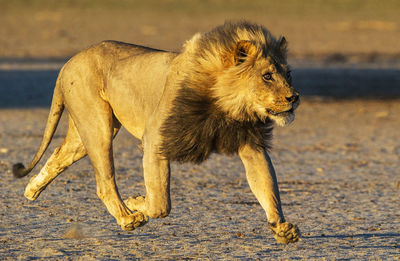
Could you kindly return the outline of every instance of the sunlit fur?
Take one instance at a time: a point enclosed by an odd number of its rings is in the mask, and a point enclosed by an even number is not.
[[[286,41],[282,38],[276,39],[263,26],[242,22],[237,23],[226,23],[205,34],[198,34],[186,43],[182,55],[188,57],[183,71],[185,88],[193,88],[210,97],[214,98],[217,106],[236,120],[264,120],[268,117],[273,120],[279,125],[288,125],[294,118],[294,114],[282,115],[270,115],[267,110],[279,113],[290,109],[292,105],[287,102],[286,97],[290,97],[295,92],[286,75],[289,69],[286,60]],[[263,81],[262,76],[267,70],[273,72],[274,81],[268,84]],[[237,63],[238,47],[241,43],[247,56]],[[297,108],[297,103],[292,106]]]
[[[185,44],[184,49],[178,58],[185,64],[179,72],[179,79],[176,86],[178,90],[168,117],[164,122],[161,131],[163,138],[161,150],[163,155],[167,158],[183,162],[189,161],[199,163],[206,159],[213,152],[228,154],[234,154],[245,145],[249,145],[256,149],[266,149],[270,147],[270,140],[272,132],[272,121],[281,126],[289,124],[294,118],[294,110],[297,105],[291,103],[286,99],[296,93],[290,85],[290,79],[287,75],[288,67],[286,63],[286,41],[282,38],[276,41],[266,29],[261,26],[242,22],[242,23],[227,23],[205,34],[197,34]],[[267,72],[273,73],[273,81],[267,82],[262,77]]]
[[[291,86],[286,59],[286,42],[284,38],[274,39],[264,27],[244,22],[224,24],[205,34],[198,34],[188,41],[180,54],[136,45],[113,41],[105,41],[83,50],[68,61],[60,71],[56,84],[47,124],[38,150],[27,167],[20,163],[13,166],[14,176],[21,178],[29,174],[39,162],[50,143],[64,109],[67,108],[69,116],[68,130],[64,142],[53,153],[38,174],[32,177],[25,191],[25,197],[31,200],[37,199],[41,192],[65,169],[88,154],[95,170],[98,196],[123,230],[132,230],[145,224],[149,218],[165,218],[171,211],[170,184],[170,161],[201,163],[212,153],[238,154],[243,162],[250,187],[266,213],[270,227],[277,241],[285,244],[299,241],[299,231],[297,226],[285,221],[281,206],[277,181],[272,163],[267,153],[270,143],[273,121],[281,125],[289,124],[294,118],[293,110],[298,106],[298,95]],[[127,199],[124,203],[119,194],[115,180],[112,140],[122,126],[143,143],[143,168],[146,195]]]

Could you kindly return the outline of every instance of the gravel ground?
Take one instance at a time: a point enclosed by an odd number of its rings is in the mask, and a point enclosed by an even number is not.
[[[0,259],[19,259],[28,260],[49,258],[77,260],[172,259],[395,259],[400,259],[400,175],[400,144],[398,140],[400,121],[399,76],[398,69],[360,69],[295,67],[294,72],[295,84],[304,95],[294,123],[288,127],[274,129],[274,147],[271,156],[277,171],[284,211],[287,219],[299,225],[303,236],[301,242],[285,246],[276,243],[267,226],[265,215],[247,185],[243,167],[238,157],[228,158],[217,154],[201,165],[172,165],[172,184],[171,188],[173,208],[170,216],[164,219],[154,219],[144,226],[132,232],[122,231],[97,197],[93,171],[87,158],[72,166],[55,180],[34,203],[23,198],[24,188],[30,178],[14,179],[9,168],[17,161],[29,162],[39,144],[47,116],[52,87],[57,74],[57,70],[0,70],[0,203]],[[140,152],[135,139],[123,129],[115,141],[115,150],[117,181],[123,198],[144,193]],[[45,157],[61,142],[65,134],[66,122],[64,117]],[[38,171],[44,161],[34,171]]]
[[[400,260],[400,144],[399,140],[400,118],[400,26],[399,5],[396,0],[334,0],[316,1],[220,1],[190,1],[170,0],[166,1],[50,0],[0,0],[0,260],[38,260],[50,258],[57,260],[195,259],[346,260]],[[53,87],[61,64],[80,49],[105,39],[121,40],[169,50],[179,50],[182,43],[198,31],[205,31],[227,20],[244,18],[263,24],[276,35],[283,34],[289,41],[289,60],[293,65],[294,84],[303,97],[293,125],[274,130],[274,147],[271,154],[278,176],[284,212],[289,221],[298,224],[303,236],[300,242],[286,246],[276,243],[267,226],[265,215],[248,187],[243,167],[238,157],[213,156],[202,165],[172,165],[172,212],[168,218],[151,220],[148,224],[132,232],[122,231],[97,197],[93,171],[87,157],[71,167],[50,184],[35,203],[27,200],[22,195],[30,177],[14,180],[10,170],[14,162],[29,162],[39,145],[46,120]],[[114,151],[118,185],[123,198],[144,193],[140,151],[134,138],[123,129],[116,138]],[[66,131],[66,120],[64,116],[44,159],[61,143]],[[41,161],[33,172],[38,172],[45,160]]]

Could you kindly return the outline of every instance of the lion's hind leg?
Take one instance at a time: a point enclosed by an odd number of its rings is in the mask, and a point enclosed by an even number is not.
[[[125,203],[129,209],[138,211],[151,218],[162,218],[168,216],[171,210],[170,189],[170,165],[169,160],[160,155],[159,151],[160,137],[157,133],[158,128],[154,127],[157,123],[150,123],[151,128],[146,131],[143,138],[144,148],[143,162],[144,178],[146,190],[146,196],[141,196],[128,198]]]
[[[123,202],[119,193],[115,179],[115,175],[112,140],[120,124],[114,117],[110,106],[102,100],[97,100],[97,105],[94,101],[96,97],[92,99],[91,103],[96,105],[80,108],[74,104],[68,108],[77,126],[78,131],[92,164],[94,169],[97,187],[97,194],[104,204],[109,212],[116,220],[123,230],[132,230],[146,223],[147,219],[142,212],[132,212]],[[83,109],[86,113],[82,113]]]
[[[76,128],[74,123],[69,116],[69,125],[67,133],[62,145],[58,147],[47,161],[44,166],[39,173],[31,178],[25,190],[25,197],[31,200],[37,199],[40,194],[47,186],[52,181],[62,172],[68,167],[75,162],[82,158],[86,155],[86,151],[83,145]]]

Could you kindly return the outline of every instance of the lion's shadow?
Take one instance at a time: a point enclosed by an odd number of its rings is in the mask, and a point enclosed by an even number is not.
[[[358,234],[335,234],[325,235],[325,234],[314,236],[302,236],[303,240],[340,240],[350,240],[359,239],[367,243],[364,245],[342,245],[341,248],[358,248],[379,249],[386,248],[390,249],[394,248],[398,248],[398,246],[391,245],[387,244],[382,244],[379,239],[383,240],[392,238],[396,239],[400,238],[400,233],[362,233]],[[374,241],[380,241],[378,243]]]
[[[344,239],[349,238],[347,239],[356,238],[361,238],[365,239],[374,238],[398,238],[400,237],[400,233],[361,233],[359,234],[337,234],[325,235],[325,234],[314,236],[302,236],[302,238],[307,239],[329,238]]]

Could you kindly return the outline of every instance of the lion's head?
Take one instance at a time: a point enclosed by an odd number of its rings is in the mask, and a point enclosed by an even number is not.
[[[284,37],[276,39],[262,26],[245,22],[238,23],[226,23],[205,34],[198,34],[186,43],[184,53],[191,53],[191,61],[185,82],[188,86],[193,85],[207,95],[211,96],[219,108],[236,120],[259,120],[264,121],[268,118],[283,126],[291,123],[294,119],[294,111],[299,104],[299,94],[292,86],[291,81],[290,68],[287,63],[287,43]]]

